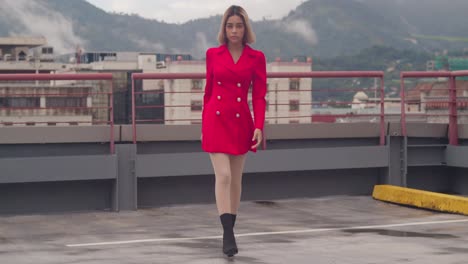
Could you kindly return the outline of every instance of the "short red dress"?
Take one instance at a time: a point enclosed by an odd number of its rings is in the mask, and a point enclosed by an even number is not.
[[[266,92],[266,60],[263,53],[246,45],[237,63],[235,64],[226,44],[215,48],[208,49],[206,53],[206,82],[203,105],[202,120],[202,150],[211,153],[224,153],[234,155],[246,154],[250,150],[254,152],[257,150],[251,148],[256,142],[252,141],[253,133],[256,128],[263,130],[264,126],[266,102],[265,98]],[[254,117],[252,117],[248,104],[248,91],[252,86],[252,104]]]

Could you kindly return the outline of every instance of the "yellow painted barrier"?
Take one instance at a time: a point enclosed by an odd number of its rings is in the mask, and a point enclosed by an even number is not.
[[[406,205],[433,210],[444,212],[468,215],[468,198],[454,195],[450,195],[414,189],[388,185],[374,185],[373,196],[374,199],[393,203]]]

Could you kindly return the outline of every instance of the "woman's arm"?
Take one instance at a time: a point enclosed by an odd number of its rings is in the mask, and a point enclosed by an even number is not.
[[[253,81],[252,99],[254,116],[255,128],[263,131],[265,119],[266,103],[265,97],[267,89],[266,80],[266,62],[265,55],[259,50],[258,59],[255,67]]]
[[[212,49],[208,49],[206,52],[206,83],[204,92],[203,103],[203,112],[205,108],[205,107],[208,102],[210,98],[212,93],[213,75],[213,65],[211,53],[212,53]]]

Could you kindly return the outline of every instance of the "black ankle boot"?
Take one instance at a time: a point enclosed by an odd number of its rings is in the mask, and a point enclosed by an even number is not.
[[[226,213],[221,215],[220,218],[223,228],[223,253],[227,255],[229,257],[231,257],[238,253],[238,251],[237,247],[233,230],[233,223],[231,214]]]
[[[237,215],[233,214],[231,214],[232,222],[232,227],[234,228],[236,220]]]

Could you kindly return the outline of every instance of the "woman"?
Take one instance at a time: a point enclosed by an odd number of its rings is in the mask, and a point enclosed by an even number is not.
[[[249,45],[256,40],[246,12],[242,7],[233,5],[225,11],[218,36],[219,47],[208,49],[206,53],[206,63],[207,67],[206,80],[202,118],[202,149],[209,153],[216,179],[215,189],[216,203],[223,230],[223,253],[230,257],[238,253],[237,247],[233,230],[240,202],[242,176],[246,155],[249,150],[255,152],[262,141],[262,137],[265,117],[266,71],[266,61],[263,52],[252,49]],[[252,86],[253,120],[248,104],[248,91]]]

